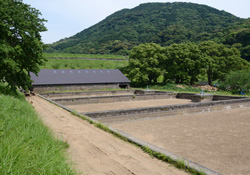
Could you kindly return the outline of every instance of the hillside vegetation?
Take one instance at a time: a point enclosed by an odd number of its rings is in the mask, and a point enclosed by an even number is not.
[[[250,17],[242,22],[236,25],[234,25],[223,31],[223,36],[221,37],[221,41],[225,44],[232,45],[237,48],[241,51],[241,57],[247,60],[248,61],[250,61]]]
[[[55,58],[70,59],[74,59],[78,58],[83,59],[107,59],[111,60],[112,59],[116,60],[117,59],[122,60],[126,60],[127,58],[127,57],[120,55],[111,55],[111,54],[109,55],[105,54],[107,55],[99,54],[78,54],[62,53],[44,53],[44,55],[46,58],[50,58],[54,59]]]
[[[177,43],[190,42],[199,42],[212,39],[215,40],[220,41],[222,37],[226,39],[225,34],[231,34],[227,32],[231,26],[244,22],[244,20],[224,11],[220,11],[214,8],[204,5],[189,3],[176,2],[174,3],[150,3],[142,4],[132,9],[123,9],[107,17],[107,18],[93,26],[80,32],[73,36],[59,41],[51,45],[45,52],[83,53],[97,54],[115,54],[126,55],[135,46],[144,43],[156,43],[165,46]],[[228,39],[225,42],[232,44]]]
[[[91,60],[73,59],[47,59],[49,60],[39,67],[42,69],[121,69],[127,66],[128,65],[128,61],[126,60],[118,60],[120,61],[112,60]]]

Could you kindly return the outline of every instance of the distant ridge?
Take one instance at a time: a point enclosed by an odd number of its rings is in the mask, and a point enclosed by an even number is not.
[[[98,54],[107,54],[111,53],[124,55],[128,54],[128,51],[134,46],[143,43],[153,42],[163,45],[161,46],[168,45],[175,43],[190,42],[198,42],[210,39],[216,37],[227,28],[245,20],[226,12],[208,6],[191,3],[177,2],[172,3],[148,3],[142,4],[132,9],[124,9],[114,13],[95,25],[80,32],[73,36],[59,41],[52,44],[51,47],[46,50],[46,52],[60,52],[75,53]]]

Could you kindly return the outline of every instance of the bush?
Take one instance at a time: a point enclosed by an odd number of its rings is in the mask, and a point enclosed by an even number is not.
[[[220,88],[220,89],[224,90],[228,90],[235,94],[239,94],[244,95],[245,93],[249,93],[250,89],[250,70],[239,70],[241,71],[237,71],[229,73],[226,77],[224,82],[222,84]]]

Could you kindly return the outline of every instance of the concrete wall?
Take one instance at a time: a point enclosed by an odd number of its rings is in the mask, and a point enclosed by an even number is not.
[[[246,98],[242,99],[229,100],[221,101],[216,101],[200,103],[187,104],[179,105],[157,106],[159,107],[142,108],[132,109],[122,110],[106,111],[96,112],[86,113],[84,114],[92,118],[113,117],[121,117],[127,115],[138,115],[158,113],[164,113],[164,115],[167,115],[174,112],[175,113],[179,113],[182,111],[187,111],[187,113],[197,112],[212,111],[216,111],[225,109],[236,108],[250,107],[250,98]]]
[[[34,88],[33,92],[36,93],[48,92],[59,91],[69,91],[86,90],[90,90],[107,89],[116,89],[120,88],[119,85],[120,84],[92,84],[94,85],[89,84],[87,85],[56,85],[38,86],[34,86]]]
[[[227,100],[238,99],[242,99],[247,97],[230,96],[216,95],[213,96],[213,101]]]
[[[54,99],[54,101],[63,105],[73,105],[81,104],[100,103],[116,102],[127,101],[141,100],[160,99],[164,99],[175,98],[175,95],[173,94],[164,93],[161,93],[157,94],[147,94],[125,95],[107,96],[89,97],[71,98],[62,98]]]
[[[190,99],[191,100],[193,95],[195,94],[193,93],[177,93],[176,98],[183,99]]]
[[[49,98],[59,98],[68,96],[75,97],[84,96],[88,97],[95,96],[108,96],[121,95],[130,94],[134,94],[134,90],[114,90],[112,91],[94,91],[78,92],[72,92],[56,93],[42,93],[43,96]]]

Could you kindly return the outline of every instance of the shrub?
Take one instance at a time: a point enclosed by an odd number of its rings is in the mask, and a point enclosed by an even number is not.
[[[232,91],[230,92],[237,94],[239,93],[242,94],[249,93],[250,87],[250,70],[242,70],[238,71],[232,72],[227,75],[225,80],[222,84],[220,88],[220,89]]]

